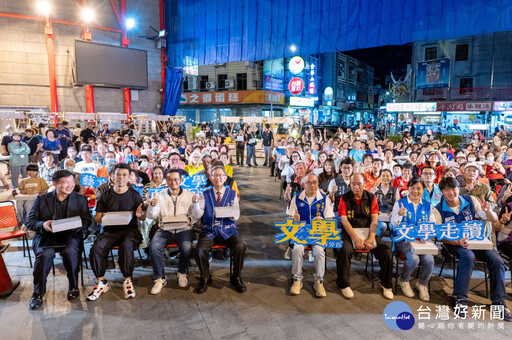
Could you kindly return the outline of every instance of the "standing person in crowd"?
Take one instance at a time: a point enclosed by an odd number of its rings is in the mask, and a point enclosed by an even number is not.
[[[6,132],[2,138],[2,143],[1,141],[2,149],[2,155],[6,155],[7,156],[9,155],[8,146],[12,141],[12,137],[14,133],[14,130],[12,126],[8,125],[6,127]]]
[[[245,138],[246,143],[247,147],[247,157],[246,162],[247,166],[251,167],[251,161],[253,162],[254,166],[258,166],[257,162],[256,161],[256,131],[255,133],[256,128],[253,128],[251,125],[247,130]]]
[[[274,136],[269,124],[267,123],[262,134],[262,139],[264,151],[265,159],[263,166],[271,165],[272,161],[271,157],[272,153],[272,149],[274,145]]]
[[[25,136],[22,141],[28,145],[30,149],[30,154],[29,152],[28,159],[29,163],[39,163],[39,156],[37,152],[38,150],[39,143],[39,139],[34,134],[34,130],[30,129],[32,128],[29,128],[25,129]]]
[[[26,168],[28,164],[28,155],[30,154],[30,150],[29,146],[25,143],[21,141],[21,133],[15,132],[12,136],[12,142],[8,144],[9,158],[9,163],[11,171],[11,182],[13,190],[18,188],[19,178],[20,174],[24,178],[28,177],[27,176]]]
[[[134,251],[142,239],[138,226],[138,219],[144,222],[146,213],[142,208],[143,202],[139,193],[132,188],[128,186],[131,170],[127,164],[118,164],[114,166],[113,175],[114,186],[106,191],[97,199],[95,221],[97,223],[102,223],[102,219],[107,213],[126,212],[131,212],[131,217],[128,225],[113,225],[103,226],[103,231],[93,244],[90,253],[90,257],[91,267],[96,278],[97,282],[87,299],[93,301],[99,298],[102,293],[108,292],[110,286],[104,275],[106,270],[109,252],[113,246],[119,245],[119,263],[122,274],[124,278],[123,287],[124,297],[127,299],[135,297],[136,293],[132,282],[132,277],[134,266]]]
[[[64,126],[63,122],[58,122],[57,124],[57,128],[55,131],[55,136],[59,141],[61,145],[61,152],[59,156],[59,159],[65,159],[67,156],[67,150],[70,145],[71,145],[72,141],[71,133],[70,133],[68,129],[64,128]]]
[[[319,190],[319,181],[317,176],[310,173],[301,180],[305,189],[299,195],[292,198],[289,210],[289,217],[294,218],[295,222],[304,222],[310,225],[314,220],[333,219],[334,215],[331,202],[329,198]],[[303,278],[302,271],[304,251],[304,245],[295,243],[292,252],[292,269],[293,283],[290,289],[290,294],[295,295],[299,295],[303,285]],[[325,272],[325,251],[321,246],[313,245],[313,254],[315,266],[314,282],[314,289],[317,297],[326,297],[326,292],[323,283],[323,279]]]
[[[352,175],[350,184],[351,190],[341,197],[338,212],[343,228],[342,234],[343,246],[337,253],[336,263],[337,265],[337,284],[340,289],[343,296],[348,299],[354,298],[354,294],[350,286],[350,275],[351,259],[356,249],[369,250],[378,260],[381,268],[380,273],[380,278],[383,295],[386,299],[392,300],[394,297],[392,289],[392,279],[393,263],[391,249],[382,241],[380,237],[376,237],[379,213],[378,201],[374,195],[364,190],[364,175],[357,173]],[[366,228],[368,236],[364,237],[354,229]]]
[[[40,177],[46,180],[47,184],[51,186],[53,182],[53,176],[55,172],[60,169],[54,163],[54,154],[51,152],[47,151],[42,154],[42,164],[39,168],[39,177]]]
[[[88,143],[89,139],[91,138],[95,138],[95,134],[93,130],[94,124],[93,122],[89,121],[86,125],[86,129],[80,131],[80,134],[79,134],[81,142],[84,143]]]
[[[159,192],[151,199],[147,214],[147,218],[159,220],[158,229],[151,240],[150,247],[151,261],[153,266],[154,284],[151,290],[151,294],[158,294],[167,283],[164,270],[164,252],[166,245],[172,242],[176,243],[180,252],[177,279],[179,287],[184,288],[188,286],[187,268],[188,268],[192,247],[193,234],[192,225],[201,217],[199,214],[199,196],[191,192],[180,187],[182,179],[181,174],[178,169],[171,169],[165,173],[165,180],[167,184],[167,189]],[[183,219],[178,221],[179,217]]]
[[[67,272],[68,284],[67,300],[73,300],[79,297],[78,279],[81,244],[84,234],[91,222],[91,217],[87,205],[87,201],[85,197],[74,192],[75,182],[73,174],[66,170],[59,170],[53,175],[52,179],[55,191],[37,196],[35,200],[27,221],[27,228],[35,232],[33,243],[33,248],[36,258],[34,265],[33,279],[34,289],[29,305],[30,310],[35,310],[41,308],[46,290],[46,280],[51,269],[56,252],[60,252]],[[52,224],[58,220],[71,217],[80,217],[81,223],[77,224],[75,229],[53,233]]]
[[[211,276],[209,272],[209,253],[213,244],[223,244],[230,248],[233,259],[233,271],[230,282],[237,292],[242,293],[246,291],[246,287],[241,278],[241,272],[243,265],[246,249],[246,245],[242,240],[239,235],[237,224],[240,214],[238,199],[235,191],[224,186],[227,176],[223,166],[216,166],[211,169],[211,178],[213,183],[213,187],[205,190],[199,202],[200,217],[202,214],[202,227],[198,242],[195,251],[195,260],[200,270],[201,276],[198,284],[196,288],[196,293],[205,293],[212,282]],[[225,214],[232,216],[226,217],[216,217],[220,207],[227,207]]]

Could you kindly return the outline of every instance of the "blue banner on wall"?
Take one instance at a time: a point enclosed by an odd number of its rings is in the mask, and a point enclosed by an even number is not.
[[[417,89],[440,88],[445,88],[449,87],[450,63],[450,59],[446,58],[441,59],[418,63],[417,69],[416,86]]]

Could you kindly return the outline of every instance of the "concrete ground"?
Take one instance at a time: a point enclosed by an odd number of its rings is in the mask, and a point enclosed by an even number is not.
[[[0,300],[0,339],[211,339],[262,339],[266,338],[285,339],[348,339],[381,339],[414,338],[445,339],[463,334],[466,339],[496,338],[501,339],[510,338],[506,334],[512,330],[512,324],[489,320],[488,308],[483,320],[455,320],[452,312],[447,322],[436,318],[436,306],[447,305],[452,288],[451,268],[446,269],[441,278],[437,276],[440,266],[440,255],[431,283],[431,302],[425,303],[416,298],[410,299],[397,292],[394,301],[404,301],[411,307],[414,317],[418,317],[417,308],[428,306],[432,310],[430,321],[417,319],[413,328],[407,331],[392,330],[383,322],[383,311],[390,301],[383,299],[377,281],[373,290],[364,273],[365,258],[352,260],[352,287],[357,297],[350,301],[343,298],[335,283],[336,264],[331,250],[328,250],[328,270],[325,277],[326,298],[321,299],[314,297],[312,273],[315,267],[305,259],[304,266],[304,289],[299,296],[290,296],[288,290],[290,282],[291,261],[283,259],[285,246],[273,244],[273,238],[276,233],[272,223],[282,221],[285,216],[285,203],[279,199],[279,183],[269,176],[269,168],[235,168],[235,176],[241,192],[241,217],[239,225],[242,236],[248,246],[243,274],[248,290],[243,294],[236,293],[229,284],[229,261],[212,260],[213,285],[204,295],[194,294],[199,274],[194,261],[190,269],[190,286],[186,289],[179,289],[176,280],[176,260],[169,261],[166,271],[169,282],[158,296],[148,294],[153,282],[151,268],[142,268],[138,262],[134,274],[134,283],[137,295],[135,299],[125,300],[122,294],[122,277],[118,269],[111,268],[106,275],[114,288],[95,302],[86,302],[85,297],[95,282],[90,269],[85,269],[86,288],[81,290],[81,299],[70,303],[66,300],[67,282],[66,275],[60,256],[55,259],[56,275],[49,275],[43,310],[29,312],[28,303],[32,293],[32,272],[27,259],[22,257],[21,242],[11,242],[11,247],[3,255],[12,279],[22,282],[12,295]],[[477,267],[471,282],[471,305],[490,304],[489,300],[482,297],[485,293],[481,268]],[[509,309],[511,289],[510,272],[506,272]],[[425,330],[418,322],[424,322]]]

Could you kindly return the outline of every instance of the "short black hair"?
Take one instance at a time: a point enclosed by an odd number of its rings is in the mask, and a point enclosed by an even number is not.
[[[411,169],[412,171],[413,167],[413,164],[409,162],[406,162],[406,163],[402,165],[402,169]]]
[[[425,185],[423,181],[418,177],[414,177],[410,179],[407,185],[407,187],[411,187],[419,183],[421,184],[424,189],[425,187]]]
[[[349,157],[347,157],[343,159],[340,163],[340,168],[341,166],[342,165],[354,165],[354,164],[353,160]]]
[[[182,177],[182,173],[180,169],[172,168],[169,169],[168,168],[166,172],[165,170],[164,178],[166,178],[168,174],[173,173],[178,173],[180,175],[180,179]],[[163,168],[161,167],[160,167],[158,168]]]
[[[426,166],[421,169],[421,174],[423,174],[423,171],[426,169],[432,169],[434,172],[435,174],[436,170],[434,167],[430,166]]]
[[[28,164],[26,168],[26,171],[34,171],[38,172],[39,168],[37,164],[33,163],[29,164]]]
[[[124,163],[116,163],[114,167],[112,173],[114,173],[119,169],[125,169],[129,171],[130,173],[131,171],[131,169],[129,165]]]
[[[52,181],[58,183],[61,178],[66,178],[72,176],[74,179],[74,175],[71,171],[65,170],[57,170],[52,176]]]
[[[439,187],[441,191],[445,189],[445,188],[450,189],[454,189],[459,187],[460,185],[458,181],[455,178],[451,177],[444,177],[439,183]]]

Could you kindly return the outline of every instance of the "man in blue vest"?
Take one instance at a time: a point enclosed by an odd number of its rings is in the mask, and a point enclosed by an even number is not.
[[[214,166],[211,170],[210,177],[213,187],[204,191],[203,196],[199,202],[199,216],[202,216],[202,227],[198,242],[196,247],[194,256],[201,273],[200,279],[195,292],[199,294],[205,293],[212,282],[211,276],[209,272],[209,253],[213,245],[218,244],[225,245],[230,248],[233,259],[233,270],[230,282],[235,289],[240,293],[246,292],[246,287],[240,276],[243,264],[246,249],[246,245],[239,236],[237,225],[237,221],[240,215],[239,202],[235,191],[224,185],[227,179],[227,175],[223,166]],[[224,212],[223,215],[232,213],[232,216],[222,217],[215,216],[220,212],[219,207],[230,207],[229,212]]]
[[[313,220],[334,219],[334,214],[331,201],[327,196],[319,191],[319,182],[318,178],[315,174],[311,173],[305,176],[302,180],[302,184],[305,189],[299,195],[292,198],[289,210],[289,216],[294,218],[295,222],[304,222],[307,224],[311,224]],[[302,282],[303,279],[302,270],[304,250],[304,245],[298,244],[294,244],[292,252],[292,267],[293,283],[290,289],[290,294],[294,295],[298,295],[303,285]],[[325,271],[325,252],[323,247],[314,244],[313,249],[313,254],[315,266],[314,280],[315,279],[314,287],[317,297],[326,297],[326,292],[323,283],[323,278]]]
[[[487,263],[489,270],[489,274],[491,285],[491,297],[492,305],[504,305],[504,320],[508,321],[512,321],[512,315],[505,305],[506,294],[505,285],[505,273],[506,269],[500,256],[496,250],[473,250],[467,249],[468,245],[468,238],[464,238],[454,241],[442,240],[450,253],[459,259],[458,270],[454,285],[454,294],[456,299],[454,313],[461,316],[468,316],[467,304],[469,284],[474,266],[475,257]],[[477,198],[467,195],[459,196],[459,184],[457,180],[451,177],[446,177],[440,181],[439,186],[443,194],[441,201],[434,209],[434,215],[437,224],[442,224],[448,222],[459,223],[479,219],[491,222],[495,225],[500,225],[496,215],[491,209],[490,203],[481,198]]]

